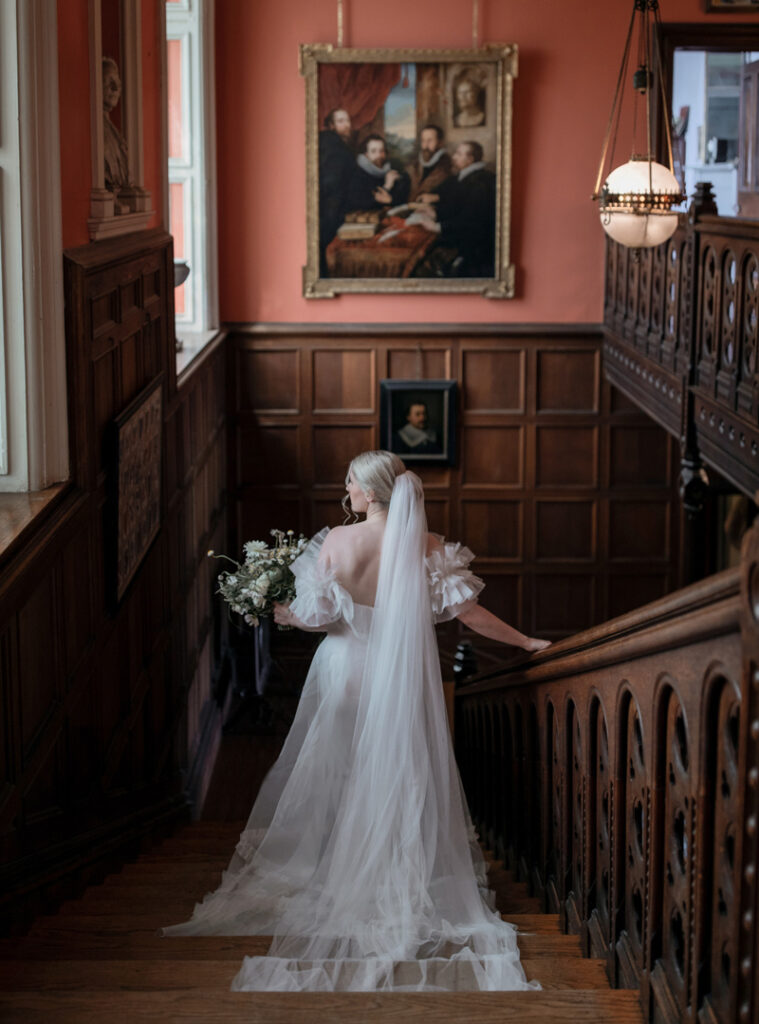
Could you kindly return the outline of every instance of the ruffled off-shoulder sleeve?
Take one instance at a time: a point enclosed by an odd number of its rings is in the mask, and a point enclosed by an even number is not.
[[[474,556],[470,549],[458,543],[450,543],[439,537],[443,547],[434,549],[426,559],[427,574],[433,614],[436,623],[447,621],[471,609],[477,602],[477,598],[484,586],[484,582],[470,571],[469,566]]]
[[[329,530],[326,526],[311,539],[302,553],[289,566],[295,577],[296,595],[290,606],[290,610],[301,623],[310,629],[318,629],[342,619],[350,623],[353,618],[353,600],[337,580],[334,571],[319,560],[322,547]]]

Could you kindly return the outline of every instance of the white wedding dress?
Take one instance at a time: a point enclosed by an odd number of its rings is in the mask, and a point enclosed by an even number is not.
[[[507,990],[540,988],[539,983],[527,981],[520,961],[515,928],[500,919],[485,888],[485,870],[462,790],[448,730],[434,625],[472,607],[484,584],[467,569],[473,553],[457,544],[446,544],[425,558],[427,532],[421,481],[409,471],[396,479],[386,525],[374,608],[353,601],[350,580],[338,578],[319,556],[327,530],[320,531],[292,566],[298,591],[291,610],[305,626],[327,631],[313,659],[292,726],[281,753],[264,782],[220,887],[197,904],[190,921],[164,929],[164,935],[273,935],[269,955],[246,957],[231,986],[235,990],[305,991],[430,990]]]

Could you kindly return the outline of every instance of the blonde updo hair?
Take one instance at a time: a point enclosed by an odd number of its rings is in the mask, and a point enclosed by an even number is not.
[[[384,507],[389,506],[396,477],[404,473],[406,468],[402,460],[396,454],[382,450],[362,452],[351,461],[346,478],[347,485],[351,471],[355,481],[365,493],[373,492],[374,500]],[[342,505],[346,515],[346,521],[353,514],[350,505],[350,498],[347,494],[342,500]]]

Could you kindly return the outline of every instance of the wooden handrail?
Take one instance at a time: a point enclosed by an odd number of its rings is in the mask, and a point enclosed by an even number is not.
[[[756,931],[759,803],[759,525],[745,538],[741,565],[562,642],[527,660],[479,675],[457,692],[456,740],[462,775],[476,825],[484,839],[523,876],[550,910],[559,911],[565,929],[580,933],[585,954],[602,957],[614,985],[638,988],[645,1017],[652,1021],[690,1022],[756,1020],[759,1007]]]

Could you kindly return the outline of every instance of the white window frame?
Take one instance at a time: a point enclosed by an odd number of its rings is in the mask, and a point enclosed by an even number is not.
[[[65,335],[62,252],[57,10],[56,0],[0,0],[0,249],[2,253],[0,289],[0,491],[36,491],[69,478]]]
[[[190,264],[190,274],[185,284],[185,313],[175,315],[176,334],[191,349],[196,349],[211,338],[219,327],[216,189],[214,29],[214,0],[182,0],[178,3],[166,3],[166,38],[181,39],[183,83],[182,96],[183,158],[168,158],[168,131],[164,130],[165,160],[165,178],[164,207],[167,225],[169,229],[168,183],[183,183],[183,199],[185,219],[185,249],[183,257]],[[167,124],[167,73],[164,73],[164,112]],[[167,48],[163,46],[164,62],[167,66]]]

